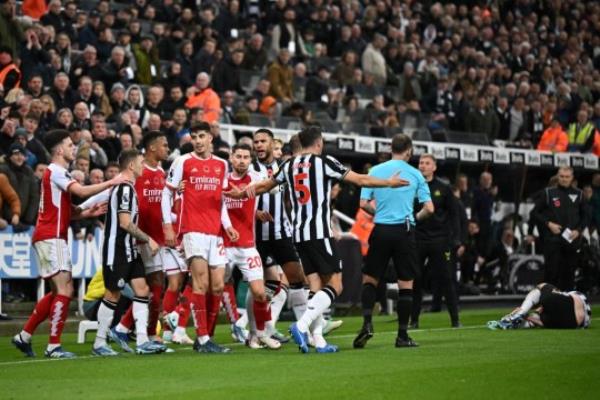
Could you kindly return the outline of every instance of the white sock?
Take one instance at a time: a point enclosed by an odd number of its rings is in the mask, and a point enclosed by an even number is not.
[[[207,335],[203,335],[203,336],[198,337],[198,339],[201,345],[202,345],[209,341],[210,339],[211,338]]]
[[[187,333],[185,329],[185,328],[179,326],[175,328],[174,335],[182,336],[186,334]]]
[[[308,297],[308,292],[304,288],[296,289],[290,288],[289,293],[289,297],[290,305],[298,322],[306,310],[307,301]]]
[[[313,336],[313,339],[316,347],[320,348],[325,347],[327,343],[324,338],[323,334],[323,330],[325,326],[326,322],[322,313],[314,320],[310,327],[310,330]]]
[[[102,300],[99,307],[97,315],[98,325],[98,329],[96,334],[96,338],[93,347],[96,348],[107,345],[106,339],[111,325],[116,307],[116,304],[107,300]]]
[[[325,287],[316,293],[307,303],[307,308],[305,312],[297,323],[299,330],[304,333],[308,331],[311,324],[316,319],[331,305],[336,296],[335,291],[329,287]]]
[[[520,307],[520,313],[525,314],[529,312],[535,305],[539,304],[541,295],[541,293],[540,289],[536,288],[535,288],[528,293],[525,299]]]
[[[148,306],[149,300],[147,297],[133,297],[133,315],[135,323],[136,331],[136,344],[138,347],[149,340],[147,333],[148,320],[149,312]]]
[[[271,321],[274,326],[278,320],[283,307],[287,299],[288,294],[287,293],[287,288],[282,287],[279,293],[275,296],[273,298],[271,302]]]
[[[27,332],[23,330],[19,333],[21,340],[27,343],[30,343],[31,341],[32,335]]]
[[[247,311],[243,313],[242,313],[240,317],[235,323],[235,325],[243,329],[245,329],[248,324],[248,311]]]
[[[125,334],[129,333],[130,330],[121,323],[119,322],[116,327],[115,330],[120,333],[125,333]]]

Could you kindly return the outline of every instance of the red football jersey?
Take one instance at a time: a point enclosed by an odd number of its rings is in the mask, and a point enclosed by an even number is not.
[[[225,202],[230,220],[233,228],[239,233],[239,240],[233,243],[224,232],[223,236],[225,247],[232,247],[249,248],[255,246],[255,217],[257,201],[256,197],[249,199],[233,199],[225,196]],[[228,179],[229,183],[242,189],[254,182],[259,181],[261,177],[249,171],[243,178],[236,178],[230,173]]]
[[[164,235],[162,227],[162,213],[161,208],[162,192],[164,188],[166,175],[164,171],[161,167],[153,168],[144,163],[143,174],[135,181],[135,187],[138,198],[139,206],[139,214],[138,227],[156,241],[160,246],[164,246]]]
[[[51,239],[62,239],[67,240],[68,232],[71,216],[71,196],[68,190],[69,186],[76,182],[65,168],[52,162],[48,167],[43,176],[41,184],[41,191],[38,218],[32,240],[33,243],[44,240]]]
[[[215,235],[219,235],[221,231],[222,192],[227,186],[227,163],[223,159],[213,156],[203,160],[193,153],[189,153],[177,159],[171,167],[165,184],[172,190],[177,190],[181,182],[185,182],[185,188],[181,196],[181,207],[178,217],[178,225],[177,230],[180,235],[190,232],[194,232]]]

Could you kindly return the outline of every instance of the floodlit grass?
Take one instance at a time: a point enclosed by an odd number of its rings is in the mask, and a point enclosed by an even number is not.
[[[0,399],[181,399],[362,399],[487,399],[534,398],[579,399],[600,397],[600,330],[592,323],[592,329],[567,331],[549,330],[489,331],[483,326],[487,320],[499,318],[506,310],[474,310],[462,312],[463,329],[450,329],[447,313],[424,314],[421,319],[421,329],[410,334],[422,346],[409,349],[394,349],[396,325],[393,317],[383,316],[375,318],[375,336],[364,350],[352,350],[352,341],[362,321],[355,317],[344,318],[344,325],[328,337],[329,342],[340,345],[342,352],[335,354],[299,354],[294,344],[285,345],[280,351],[253,350],[234,344],[233,353],[225,355],[196,354],[188,347],[173,346],[175,353],[150,356],[123,355],[108,360],[90,356],[91,343],[76,345],[74,334],[64,335],[64,348],[81,356],[75,360],[47,360],[42,356],[47,333],[41,332],[33,338],[38,358],[26,359],[11,345],[8,337],[0,338]],[[217,342],[231,343],[228,326],[217,326]]]

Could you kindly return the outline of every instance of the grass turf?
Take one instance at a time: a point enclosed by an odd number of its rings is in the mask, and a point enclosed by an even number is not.
[[[37,359],[26,359],[11,345],[8,337],[0,338],[0,399],[56,398],[99,399],[193,398],[198,399],[356,399],[417,398],[421,399],[506,398],[512,397],[574,399],[597,398],[600,391],[600,329],[563,331],[552,330],[490,331],[483,326],[487,320],[499,318],[506,310],[473,310],[462,312],[463,329],[449,329],[447,313],[423,314],[421,321],[421,329],[410,334],[422,347],[409,349],[394,349],[396,323],[391,316],[375,317],[375,336],[364,350],[352,350],[352,341],[362,321],[355,317],[344,318],[344,325],[328,337],[329,342],[340,345],[341,353],[300,355],[295,345],[287,344],[280,351],[252,350],[233,344],[233,354],[211,355],[193,353],[192,348],[172,346],[176,353],[150,356],[125,355],[108,359],[89,356],[92,344],[76,345],[74,334],[64,335],[65,348],[81,356],[75,360],[48,360],[43,357],[45,335],[38,334],[34,339]],[[231,343],[226,325],[217,327],[217,342]]]

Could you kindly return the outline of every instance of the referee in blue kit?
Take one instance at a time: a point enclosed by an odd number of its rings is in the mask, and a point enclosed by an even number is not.
[[[360,207],[374,217],[375,226],[369,238],[369,249],[363,274],[362,300],[363,314],[363,326],[353,343],[354,348],[363,348],[373,335],[372,312],[375,303],[378,283],[383,276],[391,258],[397,274],[399,290],[397,304],[398,326],[398,335],[395,343],[395,347],[416,347],[417,343],[408,336],[407,331],[412,305],[412,293],[413,281],[418,272],[417,248],[415,238],[415,219],[413,207],[415,199],[424,206],[416,215],[416,219],[420,221],[433,214],[434,208],[428,185],[419,170],[407,164],[412,155],[412,140],[404,134],[396,134],[392,140],[392,159],[372,168],[368,175],[386,179],[399,172],[401,177],[411,183],[407,186],[393,189],[363,188],[361,194]],[[370,204],[371,199],[375,201],[374,209]]]

